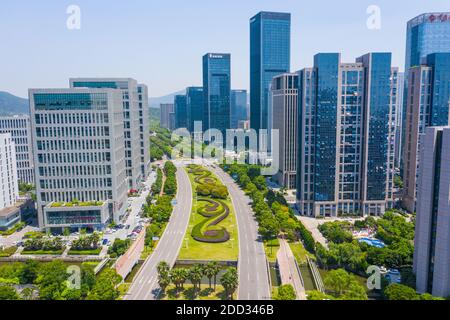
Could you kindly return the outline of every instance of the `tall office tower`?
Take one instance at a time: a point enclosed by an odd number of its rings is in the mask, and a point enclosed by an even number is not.
[[[121,217],[125,214],[127,197],[127,177],[126,173],[124,133],[123,92],[116,89],[73,88],[69,89],[29,89],[35,174],[38,214],[38,220],[40,228],[60,230],[64,228],[79,228],[102,229],[109,222],[114,221],[118,223]]]
[[[129,190],[140,190],[143,186],[143,182],[147,179],[141,172],[141,144],[145,139],[149,139],[149,135],[144,134],[141,140],[140,127],[140,123],[143,119],[148,117],[148,113],[144,112],[140,116],[139,109],[139,85],[136,80],[129,78],[79,78],[75,79],[70,79],[70,88],[105,88],[120,89],[122,93],[124,120],[125,153],[126,171],[128,179],[128,186]],[[149,133],[149,125],[145,131]]]
[[[420,66],[410,68],[408,79],[407,104],[407,111],[405,115],[406,125],[406,138],[404,146],[403,168],[404,186],[402,204],[404,208],[411,212],[415,212],[416,202],[416,189],[419,160],[417,155],[421,144],[420,137],[428,126],[445,126],[449,124],[450,88],[450,52],[448,53],[438,53],[427,56],[425,63]]]
[[[285,74],[274,77],[271,87],[273,103],[272,102],[273,112],[273,129],[279,131],[279,140],[272,143],[279,145],[279,154],[272,157],[278,156],[279,162],[279,170],[275,177],[279,185],[283,186],[289,189],[296,189],[296,184],[298,149],[297,139],[298,137],[298,100],[299,78],[298,74]]]
[[[163,128],[170,129],[171,124],[170,115],[172,113],[174,113],[174,104],[160,104],[160,126]]]
[[[150,141],[149,137],[150,125],[149,102],[148,93],[148,87],[143,84],[138,84],[139,125],[140,139],[140,146],[141,168],[141,173],[144,179],[149,175],[151,171],[150,146]]]
[[[0,117],[0,133],[10,133],[15,144],[17,164],[17,172],[19,181],[23,183],[34,184],[34,168],[32,150],[31,132],[30,117],[27,115],[18,115],[14,116],[6,116]]]
[[[175,129],[182,128],[187,128],[188,126],[188,118],[187,103],[187,99],[186,95],[176,95],[174,98],[174,102],[175,124]]]
[[[269,104],[270,100],[269,96],[272,79],[277,75],[290,72],[290,59],[291,15],[288,13],[266,12],[261,12],[250,19],[250,120],[251,128],[260,133],[259,130],[266,129],[270,130],[269,125]]]
[[[204,96],[203,87],[188,87],[186,90],[186,98],[188,118],[188,128],[189,132],[194,133],[194,123],[203,121],[204,107]]]
[[[423,293],[427,292],[437,296],[446,297],[450,296],[450,277],[449,273],[450,267],[450,206],[449,202],[450,194],[450,172],[448,164],[450,160],[450,127],[427,127],[425,131],[419,155],[421,163],[418,178],[418,192],[417,213],[415,237],[414,270],[417,280],[416,284],[418,292]]]
[[[203,56],[203,77],[204,99],[204,113],[203,122],[204,130],[213,129],[221,130],[225,141],[225,134],[227,129],[230,129],[230,120],[231,104],[230,100],[231,88],[231,70],[230,66],[231,58],[230,54],[212,53],[208,53]]]
[[[434,53],[450,52],[450,12],[441,12],[439,13],[428,13],[422,14],[414,18],[407,23],[407,37],[406,42],[404,96],[403,114],[406,114],[407,104],[406,98],[407,94],[409,79],[409,70],[411,67],[420,66],[428,55]],[[406,134],[406,119],[403,118],[402,134],[403,144],[405,144]],[[401,160],[403,163],[403,154]]]
[[[397,80],[397,88],[398,94],[396,94],[397,101],[395,111],[395,125],[396,129],[395,138],[395,167],[400,169],[401,165],[402,141],[403,124],[403,120],[404,114],[403,115],[404,95],[404,73],[398,71]]]
[[[299,112],[299,143],[297,198],[299,208],[302,214],[312,216],[335,216],[346,213],[366,215],[380,215],[393,206],[392,188],[394,169],[394,145],[395,125],[393,116],[396,100],[391,96],[396,93],[394,77],[397,69],[391,67],[391,53],[370,53],[357,59],[356,63],[341,63],[339,53],[325,53],[316,55],[314,59],[314,67],[300,71]]]
[[[9,207],[14,206],[19,196],[18,185],[17,169],[16,164],[16,155],[15,144],[13,139],[10,133],[1,133],[0,136],[0,210]]]
[[[231,90],[231,129],[237,129],[240,121],[244,121],[248,120],[247,111],[247,90]]]

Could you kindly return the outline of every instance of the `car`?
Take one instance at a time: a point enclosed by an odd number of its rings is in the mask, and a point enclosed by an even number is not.
[[[107,239],[103,239],[102,244],[103,245],[107,245],[109,242],[109,240]]]
[[[124,228],[127,230],[129,230],[131,226],[129,225],[128,225]]]

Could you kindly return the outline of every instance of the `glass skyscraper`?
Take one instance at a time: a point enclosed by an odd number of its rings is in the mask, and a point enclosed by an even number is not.
[[[188,121],[187,102],[186,95],[176,95],[174,99],[175,121],[175,127],[176,129],[183,128],[187,128],[188,126]]]
[[[247,90],[231,90],[231,129],[237,129],[240,121],[244,121],[248,120],[247,103]]]
[[[250,20],[250,109],[251,107],[250,117],[251,127],[256,130],[265,129],[269,129],[269,95],[272,79],[276,76],[290,71],[290,55],[291,17],[290,13],[260,12]]]
[[[188,121],[188,128],[189,132],[194,133],[194,123],[196,122],[203,121],[204,99],[204,92],[203,87],[188,87],[186,90],[187,115]]]
[[[344,214],[380,215],[393,205],[392,185],[394,172],[394,147],[396,95],[396,81],[398,69],[391,67],[391,53],[370,53],[357,59],[355,63],[341,63],[339,53],[325,53],[314,56],[314,67],[299,71],[299,112],[298,145],[299,155],[298,159],[297,190],[298,205],[302,214],[313,216],[338,216]]]
[[[231,105],[230,101],[231,87],[231,70],[230,66],[231,58],[230,54],[213,53],[209,53],[203,56],[203,78],[204,100],[203,130],[213,129],[217,129],[221,131],[225,137],[226,130],[230,128],[230,123]]]

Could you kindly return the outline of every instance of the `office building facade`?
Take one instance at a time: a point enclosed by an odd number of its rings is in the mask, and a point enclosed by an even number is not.
[[[150,146],[149,131],[150,133],[150,121],[149,106],[148,87],[143,84],[138,84],[138,96],[139,118],[139,132],[140,158],[140,164],[141,170],[142,180],[145,180],[149,175],[151,171]]]
[[[224,138],[225,136],[226,130],[230,128],[231,103],[230,99],[231,91],[231,58],[230,54],[214,53],[208,53],[203,56],[203,79],[204,101],[204,109],[203,124],[204,130],[212,129],[216,129],[222,132]]]
[[[414,212],[416,205],[416,189],[418,169],[420,165],[418,153],[421,148],[421,135],[425,132],[425,128],[431,126],[445,126],[449,124],[450,90],[450,52],[448,53],[439,53],[428,55],[426,59],[422,65],[410,68],[408,79],[407,102],[405,137],[403,164],[404,189],[403,191],[402,206],[410,212]]]
[[[430,293],[435,296],[446,297],[450,296],[450,277],[449,273],[450,265],[450,166],[450,127],[427,127],[425,131],[419,155],[421,163],[418,178],[418,199],[415,237],[414,270],[416,277],[416,285],[418,293]]]
[[[250,19],[250,122],[252,129],[259,131],[259,130],[266,129],[270,130],[269,125],[269,120],[270,86],[274,77],[278,75],[290,72],[290,61],[291,15],[288,13],[266,12],[261,12]]]
[[[125,214],[128,188],[124,131],[123,89],[73,88],[69,89],[29,89],[36,188],[39,228],[61,230],[65,228],[79,228],[102,229],[112,221],[118,223]]]
[[[194,126],[195,122],[202,122],[204,113],[204,92],[203,87],[188,87],[186,90],[186,99],[188,119],[188,128],[189,132],[194,133]]]
[[[403,72],[398,72],[396,89],[398,92],[395,96],[397,101],[395,111],[395,122],[396,126],[395,141],[395,166],[398,170],[401,166],[401,157],[403,145],[402,133],[403,131],[403,120],[404,116],[403,112],[404,100],[404,82],[405,80]]]
[[[391,53],[371,53],[358,58],[355,63],[341,63],[339,53],[317,54],[314,59],[314,67],[299,71],[299,123],[298,148],[299,152],[297,181],[297,198],[299,210],[303,215],[314,216],[336,216],[344,214],[372,215],[379,216],[393,206],[392,186],[394,174],[395,100],[392,96],[396,92],[394,78],[398,70],[391,67]]]
[[[232,90],[231,93],[231,129],[237,129],[240,121],[248,121],[248,111],[247,102],[248,98],[246,90]]]
[[[149,173],[148,169],[144,176],[141,172],[141,165],[144,165],[141,160],[142,145],[146,145],[145,140],[149,139],[149,113],[140,109],[139,97],[146,93],[138,90],[146,91],[143,85],[139,85],[136,80],[129,78],[79,78],[75,79],[70,79],[70,88],[105,88],[118,89],[122,91],[123,108],[124,118],[124,127],[126,171],[128,179],[128,185],[129,191],[142,189],[143,183],[146,179]],[[145,133],[141,135],[140,129],[142,124],[146,126]]]
[[[29,184],[34,184],[34,168],[32,150],[31,130],[30,119],[29,115],[19,115],[15,116],[6,116],[0,117],[0,133],[10,133],[15,144],[17,165],[17,173],[19,182]]]
[[[14,140],[10,133],[1,133],[0,136],[0,209],[2,209],[13,206],[15,205],[19,196],[18,185],[18,181],[16,161],[16,150]]]
[[[174,98],[174,102],[175,124],[175,129],[183,128],[187,128],[188,126],[188,117],[187,104],[187,100],[186,95],[176,95]]]
[[[172,104],[160,104],[160,125],[163,129],[164,128],[171,130],[171,114],[174,114],[174,104],[170,103]]]
[[[275,177],[279,185],[291,189],[296,189],[296,184],[298,149],[298,145],[297,141],[298,135],[298,98],[299,78],[298,74],[284,74],[275,77],[272,82],[271,90],[273,113],[273,129],[279,131],[279,140],[272,142],[278,144],[279,153],[272,156],[278,158],[279,170]]]

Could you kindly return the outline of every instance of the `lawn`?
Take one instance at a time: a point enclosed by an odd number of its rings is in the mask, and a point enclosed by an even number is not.
[[[68,253],[68,255],[77,256],[85,255],[90,256],[88,255],[94,256],[99,255],[101,252],[102,248],[97,248],[99,249],[89,250],[70,250]]]
[[[298,242],[294,243],[289,243],[291,249],[299,265],[302,265],[307,264],[307,257],[314,259],[314,255],[311,254],[306,250],[301,242]]]
[[[12,247],[6,248],[2,250],[0,250],[0,258],[5,257],[9,257],[13,255],[17,250],[18,248],[14,246]]]
[[[217,284],[215,292],[213,287],[210,289],[208,284],[202,284],[200,291],[195,294],[193,288],[193,284],[184,284],[184,290],[182,290],[177,294],[175,286],[171,285],[166,289],[166,293],[159,299],[164,300],[225,300],[225,293],[223,287]],[[236,298],[236,294],[234,294],[234,299]]]
[[[271,263],[275,263],[277,259],[277,253],[279,249],[280,246],[279,241],[278,239],[274,239],[269,241],[264,241],[264,247],[268,261]]]
[[[63,254],[64,250],[48,251],[43,250],[27,251],[26,252],[25,250],[20,253],[23,255],[58,255],[58,256]]]
[[[197,213],[198,206],[202,206],[202,204],[196,202],[195,192],[197,185],[194,180],[195,176],[192,174],[188,173],[194,193],[193,209],[191,215],[188,229],[178,259],[181,260],[197,260],[220,261],[225,261],[229,260],[236,261],[239,255],[238,232],[234,209],[232,203],[229,199],[221,201],[229,207],[230,211],[230,215],[218,225],[224,227],[230,234],[231,240],[223,243],[207,243],[196,241],[191,234],[194,226],[206,220],[206,218]],[[215,175],[210,176],[218,179]],[[186,169],[187,173],[190,169]]]

